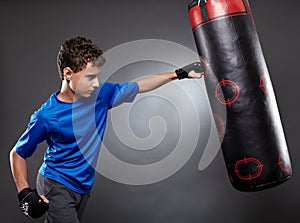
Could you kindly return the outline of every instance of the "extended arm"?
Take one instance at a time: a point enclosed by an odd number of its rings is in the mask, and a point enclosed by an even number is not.
[[[193,63],[186,66],[182,68],[178,69],[174,72],[159,74],[139,79],[137,82],[139,86],[139,93],[146,92],[157,88],[173,80],[187,78],[201,78],[202,74],[204,74],[204,69],[205,69],[202,63],[196,62],[198,63]]]
[[[152,90],[161,86],[173,80],[176,80],[177,78],[175,72],[173,72],[169,73],[159,74],[143,78],[137,80],[137,82],[139,86],[139,93],[146,92]]]

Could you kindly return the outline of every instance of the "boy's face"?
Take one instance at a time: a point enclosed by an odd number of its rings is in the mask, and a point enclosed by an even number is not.
[[[75,93],[75,97],[79,98],[82,97],[87,97],[91,96],[91,95],[95,89],[99,87],[99,80],[98,80],[101,70],[102,67],[95,66],[92,62],[88,62],[86,66],[80,71],[75,73],[71,70],[70,69],[68,73],[68,69],[66,67],[65,77],[69,83],[69,86],[74,93]]]

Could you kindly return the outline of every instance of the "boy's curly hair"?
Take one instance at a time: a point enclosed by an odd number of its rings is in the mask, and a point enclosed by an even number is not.
[[[57,64],[59,72],[60,77],[62,80],[64,79],[63,70],[65,67],[69,67],[74,73],[81,71],[88,62],[91,62],[95,65],[100,67],[105,63],[105,59],[103,56],[102,50],[97,47],[91,40],[80,36],[76,36],[63,42],[60,48],[57,58]]]

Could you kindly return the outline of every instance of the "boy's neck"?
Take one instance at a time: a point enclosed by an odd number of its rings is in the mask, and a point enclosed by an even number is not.
[[[79,100],[80,98],[81,97],[76,94],[75,93],[69,86],[68,82],[65,80],[63,80],[62,83],[60,91],[57,95],[57,97],[60,101],[67,102],[74,102]]]

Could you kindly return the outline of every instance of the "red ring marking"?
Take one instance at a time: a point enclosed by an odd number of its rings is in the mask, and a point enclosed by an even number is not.
[[[221,117],[217,114],[214,114],[215,121],[216,119],[218,122],[218,126],[219,124],[220,130],[219,129],[218,133],[219,138],[221,138],[224,136],[225,130],[225,123]]]
[[[246,158],[245,156],[245,158],[236,162],[235,167],[235,171],[234,171],[239,179],[244,180],[250,180],[250,181],[260,176],[262,172],[262,168],[263,166],[259,160],[255,158]],[[241,175],[239,168],[240,165],[246,165],[250,162],[253,162],[257,164],[257,172],[253,174],[243,175]]]
[[[277,163],[283,171],[288,172],[290,172],[292,168],[291,169],[291,165],[289,165],[285,166],[285,164],[287,163],[283,162],[283,156],[288,156],[288,152],[286,149],[284,152],[280,153],[279,157],[278,158],[278,163]]]
[[[226,105],[231,106],[238,98],[240,94],[240,89],[238,85],[234,82],[230,80],[226,80],[222,78],[222,82],[221,80],[216,87],[215,94],[215,95],[220,103]],[[221,86],[226,87],[226,85],[231,85],[233,89],[234,94],[233,97],[229,98],[225,98],[227,99],[221,97],[221,90],[222,92]]]

